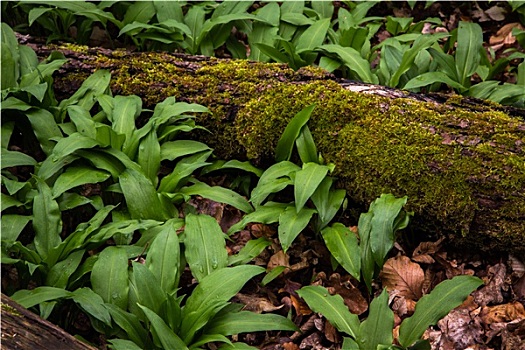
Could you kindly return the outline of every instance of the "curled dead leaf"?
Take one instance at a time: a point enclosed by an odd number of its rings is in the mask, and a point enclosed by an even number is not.
[[[513,23],[509,23],[505,25],[500,29],[498,30],[496,34],[491,36],[489,39],[489,43],[494,50],[497,50],[506,45],[508,46],[513,44],[516,42],[516,38],[512,34],[512,30],[515,28],[522,30],[525,28],[519,23],[515,22]]]
[[[422,290],[424,279],[424,271],[418,264],[413,262],[406,256],[399,256],[387,260],[380,274],[380,277],[384,286],[385,286],[390,290],[397,290],[399,291],[398,295],[402,296],[408,299],[417,300],[422,296]]]
[[[269,261],[267,265],[268,270],[270,270],[276,267],[277,266],[284,266],[288,267],[290,266],[289,261],[289,257],[283,250],[279,250],[278,252],[273,255],[272,256]]]
[[[485,324],[489,325],[493,323],[506,322],[515,321],[519,321],[525,319],[525,310],[523,306],[519,301],[510,303],[492,306],[488,306],[483,308],[481,314],[481,318]]]
[[[252,295],[247,295],[240,293],[238,293],[235,298],[239,299],[245,305],[244,309],[250,311],[257,313],[268,312],[272,312],[280,309],[284,307],[284,304],[279,306],[275,306],[268,298],[263,297],[259,297]]]

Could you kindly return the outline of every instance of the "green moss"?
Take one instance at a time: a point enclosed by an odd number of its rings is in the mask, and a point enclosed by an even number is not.
[[[318,103],[308,124],[319,149],[326,160],[336,164],[336,174],[354,202],[368,204],[382,193],[392,193],[398,196],[409,195],[409,209],[415,211],[418,228],[434,231],[459,233],[472,243],[488,244],[484,249],[500,248],[522,242],[525,235],[525,159],[523,151],[525,137],[524,124],[490,105],[479,106],[468,103],[469,108],[450,108],[465,101],[463,97],[452,97],[444,104],[425,103],[407,99],[393,99],[348,91],[330,79],[330,75],[318,68],[307,67],[296,73],[285,65],[211,59],[197,62],[185,62],[168,54],[152,53],[118,55],[98,55],[95,64],[113,70],[112,91],[121,94],[135,94],[141,96],[147,109],[169,96],[175,96],[178,100],[205,105],[213,114],[201,116],[198,122],[213,132],[200,134],[200,138],[214,148],[220,158],[247,158],[258,161],[271,159],[280,134],[294,114],[311,103]],[[482,237],[472,237],[470,232],[482,232]],[[522,243],[514,249],[525,250]]]

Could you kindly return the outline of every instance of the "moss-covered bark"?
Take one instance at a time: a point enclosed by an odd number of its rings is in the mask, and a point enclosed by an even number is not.
[[[393,98],[349,91],[341,82],[320,70],[310,68],[295,72],[284,65],[185,57],[163,53],[130,54],[123,52],[100,51],[70,46],[60,49],[75,60],[57,77],[56,84],[62,91],[77,85],[91,70],[101,68],[110,69],[113,75],[112,86],[114,93],[140,95],[148,108],[172,95],[179,100],[203,104],[213,113],[198,121],[213,133],[202,136],[221,158],[247,158],[260,163],[271,159],[280,134],[293,115],[310,103],[317,103],[309,125],[319,150],[325,159],[336,164],[336,174],[354,202],[366,205],[382,193],[409,196],[409,209],[414,211],[417,228],[434,233],[453,233],[458,240],[486,250],[498,249],[525,252],[525,124],[522,111],[508,113],[504,107],[492,104],[470,104],[466,107],[460,106],[461,98],[453,97],[444,103],[425,102],[410,98]]]

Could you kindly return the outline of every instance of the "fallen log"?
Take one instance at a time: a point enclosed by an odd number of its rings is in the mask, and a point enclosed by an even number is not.
[[[318,148],[325,160],[336,165],[335,176],[339,177],[339,185],[345,187],[351,200],[364,208],[383,192],[409,197],[408,209],[416,213],[411,227],[418,232],[434,234],[451,234],[457,243],[466,243],[475,249],[525,252],[525,110],[512,108],[454,95],[422,95],[343,80],[316,68],[308,67],[295,72],[285,65],[221,59],[165,53],[141,53],[66,45],[59,46],[30,45],[44,58],[53,50],[60,50],[70,61],[56,74],[55,85],[58,97],[68,97],[78,88],[84,79],[97,69],[106,69],[112,72],[111,88],[114,94],[139,95],[147,109],[170,96],[175,96],[177,100],[201,104],[209,108],[213,114],[199,117],[198,122],[212,132],[198,136],[212,147],[219,158],[248,159],[259,165],[268,165],[281,132],[295,113],[312,103],[317,105],[308,124]]]
[[[1,337],[2,349],[7,350],[47,350],[51,349],[62,350],[94,350],[95,348],[75,338],[57,326],[39,317],[18,304],[2,293],[1,298]]]

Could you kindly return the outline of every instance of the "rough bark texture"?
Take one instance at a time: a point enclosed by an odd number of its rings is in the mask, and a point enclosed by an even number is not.
[[[36,350],[40,349],[45,350],[53,349],[60,350],[89,350],[96,349],[80,341],[56,326],[24,308],[2,293],[1,298],[1,339],[2,349],[7,350]]]
[[[351,200],[364,208],[383,192],[409,197],[409,209],[415,211],[413,230],[434,234],[451,234],[460,242],[485,250],[525,251],[525,111],[458,96],[431,95],[427,96],[342,80],[315,68],[304,68],[296,72],[284,65],[224,60],[165,53],[133,53],[73,46],[52,48],[61,50],[70,60],[57,75],[55,82],[58,97],[66,97],[76,90],[89,74],[98,69],[109,69],[112,73],[111,88],[114,94],[135,94],[141,97],[146,109],[170,96],[175,96],[177,100],[201,104],[209,108],[212,114],[199,117],[198,122],[212,132],[198,136],[210,145],[221,158],[249,159],[258,164],[268,164],[280,134],[293,115],[311,103],[318,103],[308,125],[325,160],[336,165],[335,174],[346,189]],[[52,50],[41,45],[31,45],[41,57],[47,56]]]

